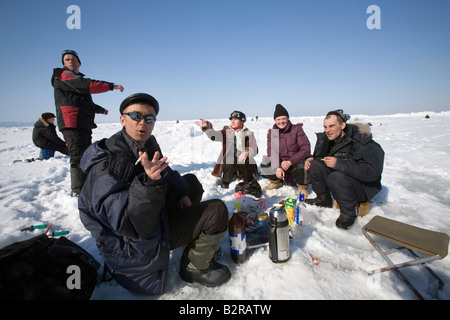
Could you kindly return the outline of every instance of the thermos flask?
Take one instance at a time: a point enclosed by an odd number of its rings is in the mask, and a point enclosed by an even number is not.
[[[282,206],[282,205],[277,204],[269,211],[269,255],[271,259],[274,263],[282,263],[288,261],[290,257],[289,238],[289,222],[287,218],[286,212]]]

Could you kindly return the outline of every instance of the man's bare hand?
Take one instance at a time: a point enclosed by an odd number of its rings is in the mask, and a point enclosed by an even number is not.
[[[166,162],[168,158],[167,157],[163,157],[159,160],[160,154],[159,152],[155,152],[155,153],[152,160],[148,160],[148,154],[145,152],[139,152],[139,155],[142,156],[141,163],[148,177],[152,179],[153,180],[157,180],[161,179],[161,173],[164,169],[168,167],[168,163]]]

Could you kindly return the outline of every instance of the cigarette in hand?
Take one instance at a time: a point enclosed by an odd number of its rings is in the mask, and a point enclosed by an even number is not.
[[[144,154],[144,153],[136,160],[135,165],[136,165],[140,163]]]

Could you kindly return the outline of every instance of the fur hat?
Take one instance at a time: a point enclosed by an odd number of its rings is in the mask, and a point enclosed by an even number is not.
[[[48,120],[46,119],[55,118],[55,115],[53,113],[47,112],[45,114],[44,112],[41,116],[42,119],[46,121]]]
[[[159,104],[157,100],[152,96],[148,94],[144,93],[135,93],[124,99],[120,106],[120,113],[123,114],[124,109],[128,106],[135,103],[144,103],[149,104],[154,107],[156,115],[158,115],[159,111]]]
[[[62,63],[64,66],[64,56],[68,54],[71,54],[75,56],[78,60],[81,65],[81,62],[79,57],[77,53],[73,50],[64,50],[62,53]]]
[[[287,110],[280,104],[277,104],[275,110],[274,115],[274,119],[281,116],[287,116],[289,119],[289,114]]]

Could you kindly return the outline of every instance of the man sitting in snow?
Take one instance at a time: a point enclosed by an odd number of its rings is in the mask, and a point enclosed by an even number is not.
[[[246,121],[246,117],[244,113],[239,111],[235,111],[230,114],[229,120],[231,121],[230,126],[224,126],[221,131],[215,130],[210,122],[203,119],[195,122],[212,141],[216,141],[222,143],[222,151],[219,156],[218,160],[213,170],[212,175],[218,177],[222,177],[222,188],[227,189],[235,174],[238,172],[243,175],[243,179],[245,184],[253,183],[259,185],[256,179],[258,174],[256,163],[254,159],[258,152],[257,142],[253,132],[244,125]]]
[[[313,191],[318,195],[315,199],[306,199],[306,203],[324,207],[332,207],[331,193],[339,205],[340,209],[340,215],[336,222],[338,228],[349,229],[353,224],[357,216],[357,208],[359,203],[368,201],[381,190],[381,181],[384,159],[384,152],[380,145],[374,141],[368,125],[362,124],[347,124],[348,117],[340,109],[328,113],[324,120],[324,133],[317,133],[317,140],[313,156],[306,161],[305,168],[309,173]]]
[[[262,175],[268,178],[271,182],[263,190],[269,190],[281,188],[284,185],[298,186],[298,194],[303,193],[306,200],[308,196],[307,184],[309,184],[307,173],[304,168],[305,159],[311,157],[309,140],[304,132],[302,124],[292,124],[289,118],[289,113],[281,104],[277,104],[274,113],[274,124],[267,134],[267,151],[268,155],[263,157],[261,168]]]
[[[62,153],[68,156],[68,151],[66,143],[62,139],[58,137],[54,123],[55,119],[55,114],[48,112],[42,114],[38,121],[34,125],[32,136],[33,143],[38,147],[41,148],[41,159],[44,160],[48,159],[54,156],[54,152],[57,151]]]
[[[97,241],[97,245],[105,263],[118,283],[131,291],[143,294],[163,294],[167,276],[170,250],[186,245],[180,263],[180,277],[187,282],[195,282],[210,286],[216,286],[224,283],[230,279],[231,274],[228,268],[214,260],[215,253],[218,251],[227,227],[228,215],[227,208],[221,200],[216,199],[200,202],[203,192],[202,186],[196,177],[192,174],[181,175],[169,167],[155,138],[152,134],[159,108],[158,101],[148,94],[140,93],[129,96],[120,105],[122,130],[110,137],[96,142],[87,149],[82,158],[81,167],[88,174],[79,198],[79,207],[81,220]]]

